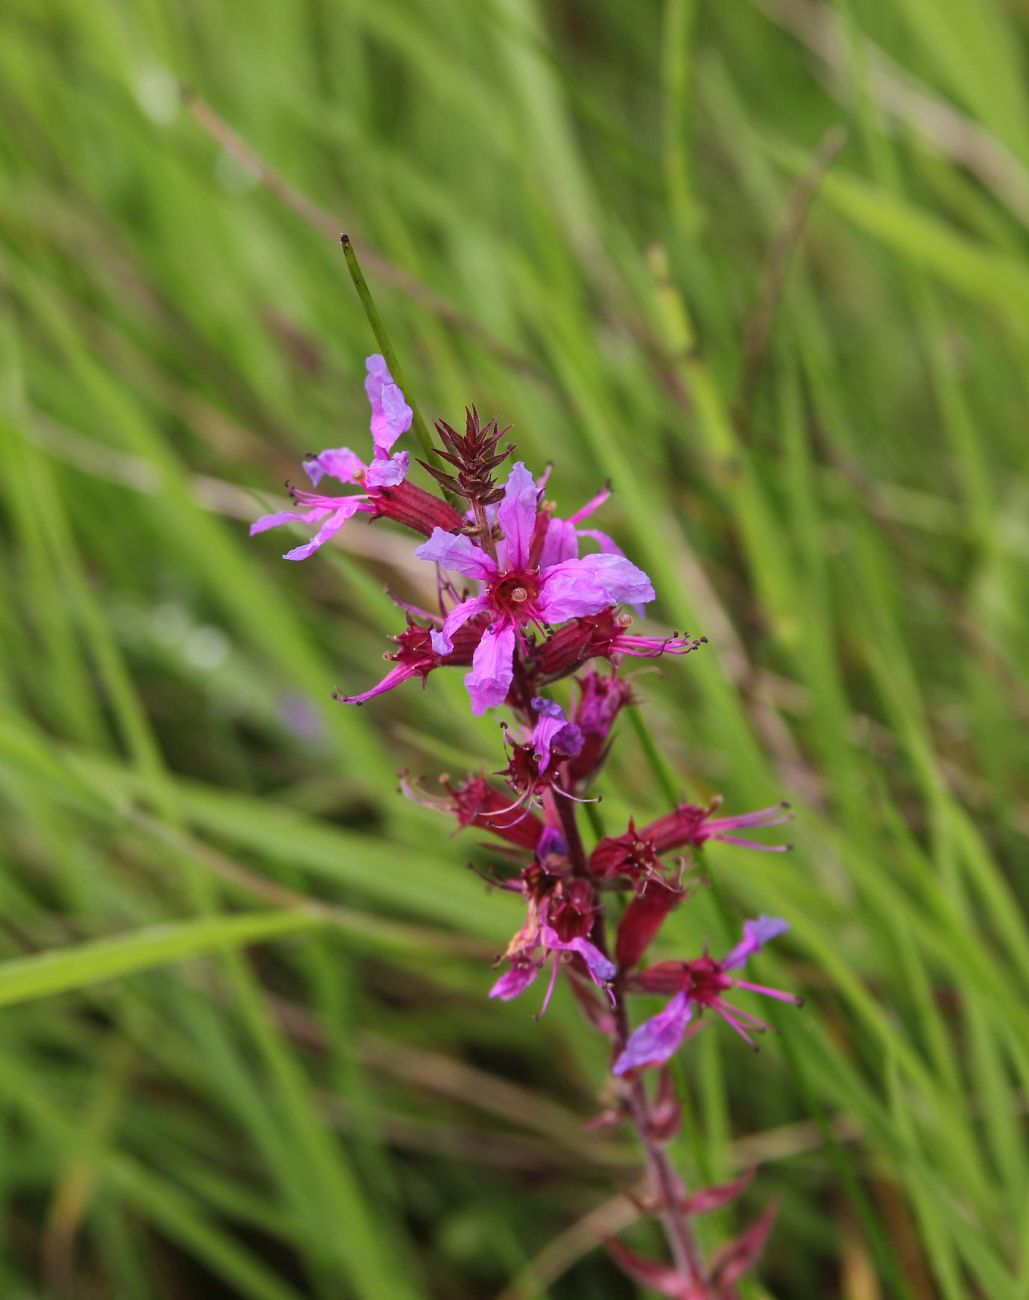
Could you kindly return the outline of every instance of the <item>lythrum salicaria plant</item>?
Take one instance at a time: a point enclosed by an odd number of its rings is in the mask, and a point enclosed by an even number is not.
[[[614,1102],[600,1122],[632,1124],[645,1157],[649,1185],[639,1207],[661,1222],[667,1242],[667,1259],[645,1259],[615,1240],[606,1243],[616,1261],[633,1279],[676,1300],[731,1300],[771,1231],[774,1204],[710,1260],[701,1256],[691,1218],[727,1205],[749,1186],[753,1170],[730,1184],[687,1190],[666,1152],[682,1121],[668,1062],[697,1034],[719,1019],[750,1046],[768,1026],[742,1004],[751,995],[800,1005],[800,997],[747,979],[748,962],[789,927],[784,920],[762,916],[742,921],[742,939],[723,955],[691,954],[686,959],[651,961],[647,956],[666,919],[704,883],[695,872],[696,856],[709,840],[775,853],[789,846],[757,842],[754,833],[787,820],[785,805],[724,816],[720,807],[680,803],[655,820],[602,836],[587,848],[578,815],[609,752],[617,718],[635,702],[632,680],[624,672],[635,660],[688,655],[703,643],[681,635],[639,635],[627,607],[639,610],[656,597],[650,580],[592,520],[609,495],[607,487],[567,517],[548,498],[550,471],[536,478],[505,441],[508,430],[469,409],[461,431],[440,420],[434,445],[397,382],[396,360],[347,241],[349,268],[384,353],[368,357],[365,386],[371,409],[372,457],[367,461],[347,447],[325,450],[303,461],[312,488],[290,490],[297,508],[265,516],[251,525],[252,534],[289,523],[310,526],[310,539],[286,552],[286,560],[306,560],[358,514],[393,520],[423,537],[413,554],[435,570],[438,603],[432,610],[400,605],[403,616],[383,678],[337,700],[355,706],[440,670],[461,669],[472,713],[503,709],[504,764],[492,780],[474,773],[430,797],[404,780],[406,793],[458,822],[503,840],[515,865],[495,883],[525,900],[525,920],[504,951],[489,996],[506,1003],[542,986],[536,1016],[544,1014],[561,975],[592,1025],[609,1043]],[[409,483],[410,452],[392,450],[413,425],[422,445],[423,465],[439,492]],[[667,999],[661,1010],[641,1020],[633,1006],[641,993]],[[568,679],[567,706],[555,699],[554,686]]]

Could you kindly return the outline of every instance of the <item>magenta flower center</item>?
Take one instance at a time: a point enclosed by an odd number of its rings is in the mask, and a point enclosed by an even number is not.
[[[499,576],[488,588],[488,597],[495,610],[499,613],[506,614],[518,622],[523,622],[530,618],[532,609],[539,592],[539,571],[513,570]]]

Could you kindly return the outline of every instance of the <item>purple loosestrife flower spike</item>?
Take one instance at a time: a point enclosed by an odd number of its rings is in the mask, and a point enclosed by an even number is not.
[[[700,884],[689,863],[710,840],[778,853],[789,847],[750,840],[750,833],[788,821],[787,805],[719,817],[720,799],[705,807],[685,802],[639,829],[632,818],[623,834],[601,836],[590,852],[584,844],[575,812],[606,761],[617,716],[633,699],[631,681],[619,672],[624,660],[691,653],[704,639],[634,635],[624,606],[640,607],[655,598],[652,582],[603,531],[583,526],[610,496],[608,486],[565,519],[543,495],[551,469],[538,481],[520,460],[512,464],[502,487],[495,475],[515,449],[498,445],[508,431],[467,408],[463,434],[437,420],[438,445],[420,462],[448,499],[407,482],[410,455],[393,449],[414,418],[382,355],[367,357],[365,387],[371,410],[372,459],[368,462],[346,447],[325,450],[303,461],[313,489],[290,491],[297,508],[266,516],[253,523],[252,534],[295,521],[312,525],[311,539],[286,553],[294,561],[310,556],[357,513],[402,523],[425,538],[415,556],[437,566],[438,607],[430,611],[398,599],[408,624],[393,640],[384,677],[359,694],[335,697],[357,705],[442,667],[461,667],[474,715],[506,703],[513,717],[503,725],[507,767],[454,782],[441,775],[442,796],[428,796],[402,775],[401,786],[408,797],[451,814],[459,827],[489,832],[500,863],[481,872],[492,885],[523,897],[525,917],[499,960],[507,963],[488,995],[503,1002],[522,996],[545,972],[547,986],[537,1018],[545,1012],[563,966],[571,991],[590,1024],[614,1044],[613,1074],[623,1080],[604,1122],[630,1118],[645,1150],[652,1187],[641,1208],[661,1219],[674,1263],[646,1259],[610,1242],[613,1257],[630,1276],[674,1300],[733,1300],[739,1277],[753,1264],[771,1227],[774,1208],[706,1262],[687,1218],[724,1205],[742,1191],[750,1178],[688,1194],[666,1153],[683,1117],[666,1063],[715,1013],[749,1044],[769,1026],[727,1000],[738,990],[800,1005],[795,995],[739,977],[748,960],[789,928],[784,920],[763,916],[744,922],[742,939],[723,957],[646,964],[646,954],[672,912],[688,901]],[[664,1007],[629,1032],[631,996],[663,995]],[[570,712],[544,694],[552,684],[575,674]],[[341,497],[326,494],[326,477],[357,490]],[[640,1074],[653,1066],[661,1070],[655,1089]],[[615,914],[609,903],[615,892],[628,900]],[[609,661],[603,673],[590,664],[595,658]]]

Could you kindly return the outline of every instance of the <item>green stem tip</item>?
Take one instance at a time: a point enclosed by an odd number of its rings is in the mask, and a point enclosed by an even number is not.
[[[409,389],[396,353],[376,306],[349,235],[343,233],[340,238],[349,273],[369,324],[394,381],[403,392],[406,400],[412,409],[412,426],[426,460],[437,468],[442,468],[442,463],[433,444],[428,430],[419,412]]]

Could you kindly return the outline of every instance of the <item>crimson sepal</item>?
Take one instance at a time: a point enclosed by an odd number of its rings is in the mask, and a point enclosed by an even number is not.
[[[465,520],[456,509],[447,502],[417,486],[406,481],[393,486],[377,488],[368,494],[373,518],[389,518],[429,537],[437,527],[449,532],[460,532],[465,526]]]
[[[620,922],[617,935],[615,957],[621,970],[629,970],[639,962],[666,918],[685,896],[683,891],[672,887],[658,880],[650,880],[631,901]]]
[[[694,1282],[671,1265],[645,1258],[613,1239],[607,1239],[605,1243],[616,1264],[633,1280],[661,1295],[677,1300],[723,1300],[723,1294],[703,1281]]]
[[[722,1248],[715,1257],[711,1271],[712,1280],[722,1289],[731,1287],[752,1268],[760,1255],[771,1232],[779,1207],[778,1198],[733,1242]]]
[[[472,825],[482,827],[503,840],[534,851],[545,828],[542,820],[533,812],[523,809],[515,815],[511,813],[509,796],[489,784],[483,776],[469,778],[457,788],[448,788],[452,799],[451,809],[462,828]]]
[[[697,1214],[708,1213],[723,1208],[737,1198],[748,1188],[756,1173],[756,1166],[752,1166],[739,1177],[729,1182],[702,1189],[687,1197],[680,1205],[680,1211],[685,1214]]]
[[[627,875],[636,883],[662,879],[662,869],[652,842],[643,833],[637,832],[634,822],[630,820],[628,829],[622,836],[601,838],[590,855],[589,866],[591,873],[603,879],[609,879],[621,875]]]

